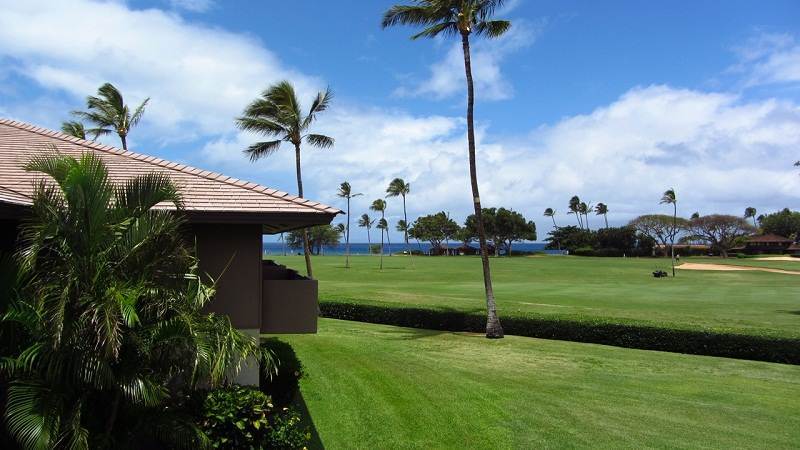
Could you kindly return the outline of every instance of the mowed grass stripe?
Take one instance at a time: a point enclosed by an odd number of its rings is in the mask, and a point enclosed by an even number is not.
[[[655,269],[669,270],[669,260],[645,258],[517,257],[491,259],[495,290],[501,317],[543,317],[610,322],[690,330],[743,334],[782,338],[800,338],[800,276],[751,271],[721,272],[691,271],[678,272],[678,278],[656,279],[650,274]],[[445,311],[479,312],[485,309],[479,258],[470,257],[415,257],[412,264],[407,256],[384,257],[384,266],[391,268],[379,272],[377,258],[366,256],[351,257],[352,269],[344,269],[344,258],[337,256],[314,257],[315,276],[320,280],[320,300],[345,301],[362,304],[428,308]],[[303,266],[302,257],[291,256],[274,258],[296,269]]]
[[[303,396],[326,448],[625,448],[796,448],[800,443],[800,402],[795,401],[800,383],[800,367],[767,363],[616,348],[604,346],[509,336],[502,340],[490,340],[470,333],[451,333],[322,319],[318,335],[280,337],[293,345],[308,374],[301,382]]]

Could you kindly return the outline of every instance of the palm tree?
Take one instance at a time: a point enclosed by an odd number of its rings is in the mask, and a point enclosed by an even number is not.
[[[358,226],[366,228],[367,232],[368,242],[368,248],[371,248],[370,230],[375,221],[375,220],[370,218],[368,214],[364,213],[360,218],[358,222]]]
[[[556,210],[552,208],[546,208],[543,215],[546,217],[551,217],[555,229],[559,229],[556,223],[554,218],[556,214]]]
[[[388,223],[385,218],[380,218],[376,227],[381,230],[381,239],[380,264],[380,271],[383,267],[383,240],[384,230],[388,236]]]
[[[23,448],[206,448],[208,440],[192,421],[174,412],[175,392],[189,393],[199,387],[214,387],[227,382],[249,357],[264,357],[257,340],[235,330],[226,316],[203,313],[215,289],[202,283],[196,269],[197,261],[184,242],[181,195],[167,176],[150,172],[116,185],[109,178],[107,168],[98,156],[88,153],[77,158],[53,153],[36,155],[24,168],[50,177],[50,182],[37,184],[30,213],[21,230],[21,245],[14,259],[14,286],[1,324],[5,331],[15,330],[15,345],[0,365],[7,388],[5,416],[8,431]],[[160,203],[176,206],[178,213],[153,208]]]
[[[591,204],[588,204],[584,202],[580,202],[578,209],[578,213],[584,217],[585,221],[585,227],[588,232],[590,229],[589,225],[588,212],[592,210]]]
[[[700,213],[698,212],[694,212],[690,217],[690,219],[698,219],[700,217]]]
[[[407,223],[406,199],[406,195],[410,193],[410,183],[406,183],[402,178],[395,178],[390,183],[386,191],[387,193],[387,197],[393,197],[402,196],[403,204],[404,223]],[[403,231],[404,235],[404,239],[406,246],[406,250],[410,257],[410,250],[407,229]]]
[[[109,83],[105,83],[98,90],[97,96],[87,96],[87,111],[73,111],[74,115],[95,125],[96,127],[85,131],[85,135],[94,135],[96,139],[101,135],[109,134],[113,131],[117,133],[120,138],[123,150],[127,150],[127,136],[132,128],[138,124],[150,99],[146,98],[132,113],[129,107],[125,102],[122,95],[116,87]]]
[[[258,142],[249,146],[245,151],[252,162],[275,153],[284,141],[293,145],[295,151],[296,177],[299,197],[304,198],[301,170],[301,146],[303,142],[316,148],[331,148],[334,144],[334,139],[325,135],[310,133],[308,131],[316,116],[327,109],[332,98],[330,89],[318,93],[307,114],[303,114],[293,86],[289,81],[282,81],[267,88],[262,95],[246,107],[242,116],[236,119],[237,126],[243,130],[253,132],[278,139],[270,141]],[[313,279],[308,236],[308,230],[303,231],[303,244],[305,261],[308,277]]]
[[[345,229],[346,251],[346,263],[345,267],[350,268],[349,262],[350,250],[349,240],[350,232],[350,199],[364,194],[359,193],[352,193],[352,189],[350,183],[346,181],[341,184],[336,195],[347,200],[347,224]]]
[[[491,20],[495,10],[502,5],[503,0],[416,0],[412,5],[394,5],[383,15],[382,24],[384,28],[397,25],[411,25],[424,27],[422,31],[412,36],[412,40],[423,37],[434,38],[441,34],[448,36],[457,36],[461,39],[467,88],[467,109],[466,113],[471,193],[476,221],[480,248],[487,308],[487,319],[486,336],[490,338],[503,338],[503,330],[497,312],[491,277],[477,176],[474,124],[474,87],[471,64],[470,43],[470,35],[495,38],[504,34],[511,26],[510,22],[502,20]]]
[[[605,228],[608,229],[608,224],[607,217],[608,209],[607,205],[601,202],[595,206],[595,211],[596,215],[601,215],[604,217],[605,223]]]
[[[745,210],[744,214],[744,218],[752,218],[754,227],[756,227],[757,229],[756,216],[757,212],[756,208],[752,207],[747,207]]]
[[[660,201],[660,204],[673,204],[673,228],[670,234],[670,251],[671,255],[672,271],[673,277],[675,277],[675,269],[674,246],[674,239],[677,232],[677,203],[676,194],[674,188],[671,188],[664,192]]]
[[[74,137],[86,140],[87,136],[85,126],[82,122],[78,121],[66,121],[62,123],[61,129],[64,133]]]
[[[380,212],[381,216],[381,219],[385,221],[385,211],[387,206],[387,202],[382,199],[377,199],[373,201],[369,209],[376,212]],[[381,255],[383,252],[383,246],[384,230],[386,231],[387,239],[388,241],[388,223],[383,229],[378,226],[375,227],[382,230],[381,235]],[[391,245],[389,241],[390,252],[391,250]]]
[[[566,214],[575,214],[578,222],[579,227],[581,230],[584,228],[583,223],[581,217],[580,206],[581,208],[581,202],[579,196],[575,195],[569,200],[568,211],[570,211]]]

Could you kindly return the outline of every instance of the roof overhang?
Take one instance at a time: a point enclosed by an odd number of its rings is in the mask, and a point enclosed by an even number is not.
[[[182,212],[189,223],[240,224],[261,224],[265,234],[275,234],[313,226],[330,224],[338,213],[299,213],[295,212],[279,213],[265,212],[261,213],[232,211],[211,211],[194,210]],[[0,199],[0,220],[18,220],[24,217],[30,210],[30,205],[7,201]]]

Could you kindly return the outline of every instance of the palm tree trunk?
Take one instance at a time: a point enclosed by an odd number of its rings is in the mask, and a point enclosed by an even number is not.
[[[553,220],[554,228],[557,229],[558,229],[558,227],[555,221],[554,216],[551,216],[552,222]]]
[[[309,247],[309,241],[307,228],[303,228],[303,240],[304,256],[307,272],[307,278],[313,278],[312,270]],[[299,197],[304,198],[301,171],[300,142],[295,142],[296,158],[296,173]]]
[[[609,228],[607,218],[607,213],[604,213],[605,226],[607,230]]]
[[[346,263],[345,267],[347,268],[351,267],[349,265],[350,247],[349,242],[350,220],[350,198],[348,195],[347,200],[347,215],[346,240]]]
[[[121,140],[122,148],[123,150],[127,150],[127,146],[126,135],[120,134],[119,136]]]
[[[381,229],[381,238],[380,257],[380,270],[384,269],[383,268],[383,253],[384,245],[383,240],[384,242],[384,231],[385,230]]]
[[[671,257],[672,273],[674,279],[676,273],[675,270],[674,242],[676,231],[677,204],[674,201],[673,204],[674,209],[673,222],[673,227],[670,240],[670,249]]]
[[[474,90],[471,66],[469,39],[468,34],[462,32],[462,43],[467,89],[467,112],[468,146],[470,177],[474,209],[476,218],[482,265],[487,308],[486,338],[502,338],[504,333],[497,313],[491,278],[490,265],[487,252],[485,231],[482,219],[482,213],[477,176],[474,125]]]
[[[409,244],[408,233],[408,229],[409,225],[407,217],[406,200],[405,194],[402,195],[403,205],[404,221],[405,223],[404,236],[406,251],[407,252],[412,265],[413,267],[413,260]]]

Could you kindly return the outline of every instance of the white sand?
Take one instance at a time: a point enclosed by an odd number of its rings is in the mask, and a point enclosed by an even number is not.
[[[695,263],[684,263],[676,267],[680,269],[693,270],[722,271],[760,271],[796,275],[800,275],[800,272],[779,269],[758,267],[717,264]]]

